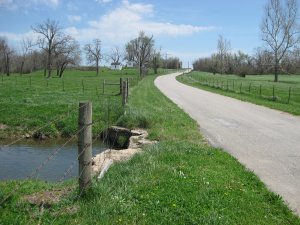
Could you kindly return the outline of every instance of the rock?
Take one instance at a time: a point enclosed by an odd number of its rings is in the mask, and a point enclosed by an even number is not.
[[[130,130],[125,128],[119,127],[111,127],[104,131],[101,135],[105,142],[110,144],[115,149],[109,149],[93,157],[92,166],[93,176],[98,175],[98,179],[101,179],[112,164],[116,162],[126,161],[130,159],[134,155],[139,152],[141,152],[141,148],[146,145],[159,143],[157,141],[153,141],[147,140],[148,132],[140,129],[136,130]]]
[[[8,128],[8,126],[4,124],[1,124],[0,122],[0,130],[4,130]]]
[[[101,133],[101,136],[104,141],[110,148],[117,149],[127,149],[129,145],[129,140],[132,135],[131,131],[129,129],[120,127],[112,126]]]
[[[41,140],[43,140],[47,139],[47,137],[44,133],[37,131],[39,132],[35,132],[33,135],[33,138]]]

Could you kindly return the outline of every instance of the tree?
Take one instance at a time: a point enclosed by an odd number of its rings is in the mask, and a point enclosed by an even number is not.
[[[152,67],[154,71],[154,74],[157,74],[158,73],[158,69],[160,65],[161,60],[161,56],[160,51],[155,51],[153,52],[152,61]]]
[[[226,69],[226,66],[228,66],[228,63],[226,63],[227,61],[229,52],[231,48],[231,45],[229,40],[224,39],[222,35],[219,35],[218,44],[217,43],[218,55],[218,62],[219,72],[223,75]]]
[[[114,63],[120,63],[121,57],[122,59],[122,54],[121,50],[117,47],[116,47],[112,48],[112,49],[109,55],[108,54],[108,59],[112,61]]]
[[[66,40],[59,45],[58,45],[54,51],[55,57],[55,61],[57,73],[57,76],[62,77],[63,74],[68,65],[77,65],[81,61],[80,54],[81,54],[80,50],[80,46],[78,42],[73,38],[71,36],[67,36],[63,39]]]
[[[152,35],[151,37],[144,35],[146,34],[142,31],[141,30],[138,37],[134,39],[127,43],[125,47],[126,53],[125,59],[129,61],[134,61],[138,66],[139,64],[139,73],[141,77],[143,69],[144,68],[146,68],[151,62],[154,51],[154,44],[155,42]]]
[[[0,52],[2,60],[2,68],[1,70],[8,76],[10,76],[10,74],[11,68],[10,70],[11,63],[11,59],[14,52],[15,52],[14,49],[9,46],[6,39],[2,37],[0,37]]]
[[[86,44],[84,48],[84,52],[85,51],[88,63],[93,64],[96,66],[96,74],[98,77],[99,73],[99,68],[100,60],[102,59],[101,48],[101,40],[99,39],[94,39],[93,42],[93,44]]]
[[[33,27],[32,28],[34,32],[40,35],[38,38],[37,44],[38,44],[40,48],[44,50],[47,56],[45,71],[47,68],[48,72],[48,78],[52,77],[51,76],[51,72],[53,60],[53,55],[54,51],[57,47],[59,45],[66,41],[63,36],[62,29],[59,25],[58,22],[53,20],[47,19],[46,21]]]
[[[274,82],[278,82],[278,77],[280,62],[290,49],[294,47],[300,40],[299,32],[299,28],[297,23],[298,11],[298,6],[296,0],[284,0],[284,4],[281,0],[269,0],[265,7],[265,15],[261,27],[262,36],[262,40],[266,43],[273,53],[274,57]]]
[[[23,73],[24,66],[26,59],[28,55],[32,49],[31,49],[33,45],[32,39],[30,38],[23,38],[21,44],[21,60],[20,71],[20,75],[24,74]]]

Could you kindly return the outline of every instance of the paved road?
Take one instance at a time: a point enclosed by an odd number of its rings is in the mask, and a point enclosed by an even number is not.
[[[249,169],[255,172],[268,187],[273,191],[281,195],[289,205],[291,209],[300,215],[300,117],[292,116],[286,113],[219,95],[198,89],[180,83],[174,78],[180,74],[177,73],[159,77],[155,81],[155,85],[169,98],[199,123],[201,131],[208,140],[213,146],[220,147],[227,151],[236,158]]]

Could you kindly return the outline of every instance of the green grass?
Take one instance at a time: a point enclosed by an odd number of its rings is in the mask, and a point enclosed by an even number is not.
[[[129,162],[117,164],[112,167],[101,181],[94,180],[92,188],[89,193],[78,201],[73,201],[76,190],[57,204],[45,209],[41,217],[38,208],[22,200],[23,195],[47,189],[52,189],[55,185],[25,181],[21,190],[14,194],[0,211],[0,224],[24,224],[28,223],[55,224],[221,224],[300,224],[300,220],[284,204],[279,196],[268,191],[265,186],[253,173],[248,171],[230,155],[218,149],[213,148],[204,143],[196,123],[191,118],[162,95],[153,84],[154,76],[150,76],[141,81],[139,85],[131,89],[129,105],[126,109],[126,114],[119,119],[118,123],[134,127],[141,124],[148,128],[151,138],[159,140],[159,144],[147,147],[142,154],[137,155]],[[10,193],[19,182],[1,182],[0,187],[0,199]],[[72,214],[71,207],[79,207],[78,211]],[[72,182],[64,185],[75,185]]]
[[[105,89],[103,92],[103,80],[108,84],[118,84],[121,77],[130,79],[130,86],[136,85],[138,81],[138,73],[137,69],[124,69],[120,71],[112,71],[106,68],[102,68],[99,76],[95,76],[95,71],[67,70],[62,78],[54,77],[47,80],[43,75],[43,71],[39,71],[21,76],[15,73],[9,77],[4,76],[0,77],[0,125],[5,126],[6,129],[0,129],[0,139],[14,139],[26,134],[32,135],[36,129],[43,127],[39,132],[53,138],[61,136],[68,137],[75,133],[77,128],[78,104],[79,101],[91,101],[93,104],[93,120],[96,122],[93,128],[95,134],[102,130],[108,123],[110,124],[117,120],[123,112],[121,101],[121,96],[118,95],[120,90],[119,85],[105,85]],[[56,121],[47,125],[51,120]],[[160,73],[165,72],[161,70]]]
[[[286,112],[296,115],[300,115],[300,75],[279,75],[279,82],[273,83],[274,75],[247,75],[245,79],[234,75],[214,75],[210,73],[200,72],[194,72],[176,78],[186,84],[199,88],[220,94],[261,105]]]

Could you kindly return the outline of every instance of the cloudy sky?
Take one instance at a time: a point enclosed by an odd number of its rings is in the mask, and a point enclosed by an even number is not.
[[[224,1],[218,0],[108,0],[0,0],[0,36],[6,36],[11,45],[18,45],[23,36],[32,36],[31,26],[44,21],[48,18],[59,21],[60,26],[68,33],[72,35],[83,45],[90,42],[95,38],[101,38],[104,52],[108,52],[114,46],[123,47],[126,42],[137,36],[139,31],[143,30],[149,35],[154,35],[157,47],[161,47],[163,53],[169,54],[168,56],[177,56],[181,58],[185,65],[197,58],[207,56],[216,51],[217,39],[220,34],[231,41],[232,50],[241,50],[251,54],[254,48],[262,45],[259,28],[263,14],[263,7],[267,0],[228,0]]]

